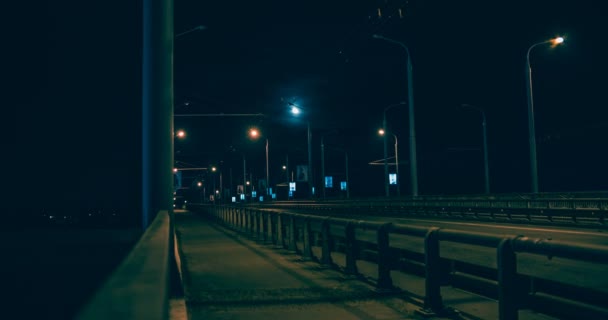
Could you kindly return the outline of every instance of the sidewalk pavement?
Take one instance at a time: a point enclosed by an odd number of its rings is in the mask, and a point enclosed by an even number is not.
[[[321,267],[316,261],[302,261],[300,256],[268,244],[258,243],[240,234],[217,225],[194,213],[177,211],[175,217],[175,225],[180,254],[185,300],[188,319],[194,320],[201,319],[287,319],[291,320],[308,319],[322,320],[331,319],[498,319],[498,305],[496,301],[451,288],[442,288],[443,302],[458,311],[446,317],[435,317],[421,313],[424,281],[420,278],[392,272],[394,285],[409,291],[384,293],[376,291],[372,284],[359,277],[346,276],[336,270]],[[520,319],[551,319],[542,315],[520,312]],[[359,273],[374,272],[373,266],[358,262]]]

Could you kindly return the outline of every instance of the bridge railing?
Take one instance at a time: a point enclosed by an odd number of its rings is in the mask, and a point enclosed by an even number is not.
[[[119,320],[126,319],[168,319],[169,313],[170,281],[173,245],[171,233],[169,212],[165,211],[160,211],[133,249],[121,264],[78,314],[76,318],[84,320],[105,319]]]
[[[504,199],[500,200],[439,198],[435,199],[382,200],[326,201],[278,201],[270,203],[263,203],[254,205],[259,207],[292,208],[300,210],[325,211],[374,214],[379,213],[394,213],[433,216],[437,215],[468,218],[482,218],[494,220],[521,220],[532,222],[566,223],[571,224],[599,226],[606,226],[608,222],[608,198],[547,199]]]
[[[449,313],[451,308],[444,306],[441,295],[441,286],[459,287],[498,300],[500,319],[517,319],[519,309],[529,309],[545,313],[590,318],[608,318],[608,292],[561,282],[557,275],[547,274],[541,278],[516,272],[519,264],[517,253],[566,258],[581,262],[590,262],[604,265],[608,264],[608,246],[593,246],[580,243],[561,242],[547,239],[497,235],[436,228],[427,228],[380,222],[373,222],[295,213],[291,213],[247,207],[227,206],[208,206],[203,209],[226,225],[261,241],[301,254],[304,259],[315,260],[324,265],[334,266],[347,274],[358,274],[358,261],[374,262],[377,266],[375,285],[379,291],[389,291],[397,289],[392,282],[391,271],[407,271],[425,277],[425,287],[423,313],[439,315]],[[492,249],[495,266],[491,266],[448,259],[438,248],[448,242]],[[422,253],[417,246],[407,245],[416,238],[424,243]],[[335,262],[338,255],[343,258],[341,264]]]

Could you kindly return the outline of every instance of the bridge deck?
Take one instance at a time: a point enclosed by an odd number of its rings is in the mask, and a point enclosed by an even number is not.
[[[374,273],[375,267],[362,264],[358,268],[363,277],[349,277],[336,270],[323,268],[315,261],[302,261],[299,255],[292,254],[285,250],[247,238],[233,231],[224,229],[201,217],[187,211],[175,213],[175,225],[180,253],[185,300],[189,319],[317,319],[426,319],[439,317],[425,317],[420,313],[424,291],[424,279],[402,274],[394,277],[395,282],[408,281],[407,288],[418,288],[407,292],[378,293],[371,284],[364,281],[366,273]],[[498,319],[498,307],[497,302],[450,288],[442,288],[442,295],[445,303],[461,312],[459,317],[466,319],[469,314],[478,319]],[[549,319],[544,316],[520,312],[520,319]]]

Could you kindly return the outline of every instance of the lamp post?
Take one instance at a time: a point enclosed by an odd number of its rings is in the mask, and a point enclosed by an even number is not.
[[[480,112],[482,116],[482,124],[483,146],[484,170],[484,190],[486,194],[490,194],[489,165],[488,155],[487,138],[487,130],[486,115],[483,109],[467,104],[461,104],[462,107],[471,109]]]
[[[414,115],[414,106],[413,83],[413,76],[411,59],[411,55],[407,46],[404,43],[375,34],[371,37],[378,39],[384,40],[402,47],[406,51],[407,57],[407,77],[408,93],[409,127],[410,168],[412,196],[416,197],[418,193],[417,162],[416,151],[415,122]]]
[[[214,173],[218,170],[217,169],[214,165],[212,168],[211,166],[211,170],[213,173],[213,204],[217,203],[216,202],[216,183],[216,177]]]
[[[266,137],[265,142],[265,150],[266,170],[266,191],[265,189],[266,196],[269,196],[269,188],[270,184],[269,177],[269,141]],[[258,138],[260,134],[258,130],[256,129],[251,129],[249,132],[250,137],[254,139]]]
[[[322,183],[322,197],[324,198],[326,197],[326,193],[325,172],[325,152],[324,137],[329,134],[338,132],[338,130],[334,129],[321,135],[321,165],[322,175],[321,179]]]
[[[324,143],[324,136],[321,136],[321,157],[322,163],[321,161],[322,180],[322,196],[324,200],[326,196],[326,192],[325,173],[325,162]]]
[[[383,135],[384,159],[384,173],[385,189],[385,193],[386,197],[389,197],[389,188],[388,173],[387,152],[387,143],[386,138],[387,137],[382,134],[380,135]],[[407,103],[403,102],[393,104],[386,107],[383,111],[383,122],[382,127],[385,131],[387,127],[386,114],[386,113],[390,108],[401,105],[405,105]],[[399,192],[399,187],[398,190]]]
[[[266,139],[265,147],[266,165],[266,196],[268,197],[268,201],[270,198],[270,189],[269,170],[269,141],[270,140]]]
[[[346,196],[348,200],[350,197],[350,189],[349,174],[349,170],[348,161],[349,163],[348,157],[348,153],[349,152],[345,151],[345,166],[346,184]]]
[[[400,196],[400,191],[398,179],[399,179],[399,170],[398,149],[398,140],[397,136],[393,133],[391,133],[393,136],[395,140],[394,148],[395,152],[395,159],[396,175],[397,195]],[[386,130],[384,129],[379,129],[378,133],[384,138],[385,152],[385,177],[388,177],[387,160],[386,162],[387,157],[386,146]],[[386,185],[387,195],[388,197],[388,182]]]
[[[310,187],[310,193],[311,197],[313,196],[314,186],[313,182],[312,167],[312,137],[310,127],[310,122],[311,121],[307,120],[307,143],[308,155],[307,176]],[[301,108],[291,102],[287,102],[291,107],[291,113],[298,116],[301,112]]]
[[[531,188],[533,193],[538,193],[538,178],[537,159],[536,144],[533,103],[532,84],[532,74],[530,62],[530,53],[532,49],[540,45],[550,43],[556,45],[563,43],[564,39],[563,37],[556,37],[556,38],[535,43],[528,48],[526,55],[526,64],[525,68],[526,80],[526,86],[528,110],[529,145],[530,153]]]

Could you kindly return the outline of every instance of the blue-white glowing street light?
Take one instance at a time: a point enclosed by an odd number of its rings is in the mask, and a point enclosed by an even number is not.
[[[307,120],[307,129],[308,159],[307,174],[310,187],[310,195],[312,196],[314,192],[313,191],[314,189],[312,169],[312,137],[310,127],[310,120]],[[290,111],[293,115],[298,116],[302,113],[301,108],[291,102],[287,102],[291,107]]]

